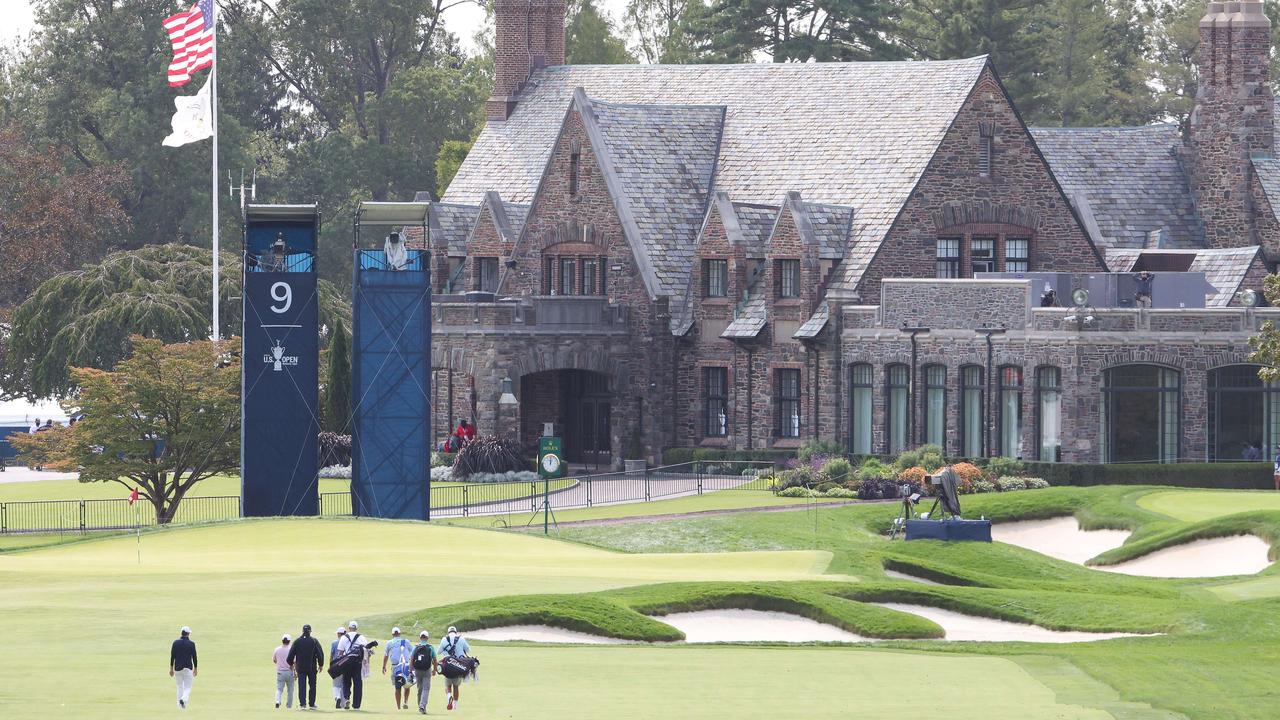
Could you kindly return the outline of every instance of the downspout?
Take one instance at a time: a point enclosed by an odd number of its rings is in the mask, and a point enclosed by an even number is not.
[[[748,450],[754,450],[754,395],[753,382],[754,378],[753,369],[753,350],[748,346],[747,353],[748,362],[747,377],[747,416]]]

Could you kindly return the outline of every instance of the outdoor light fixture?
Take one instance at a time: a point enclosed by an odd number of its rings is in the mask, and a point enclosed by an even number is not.
[[[1072,296],[1073,304],[1078,307],[1083,307],[1088,305],[1090,296],[1089,291],[1083,288],[1080,288],[1073,291]]]
[[[1260,296],[1254,289],[1247,289],[1237,294],[1242,305],[1250,308],[1257,307],[1260,303]]]
[[[501,390],[502,394],[513,394],[513,382],[509,375],[503,378],[501,382]]]

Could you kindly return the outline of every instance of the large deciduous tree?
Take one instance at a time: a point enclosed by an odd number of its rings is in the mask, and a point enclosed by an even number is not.
[[[172,522],[184,497],[198,483],[214,475],[236,469],[240,459],[239,360],[231,352],[239,343],[204,341],[165,345],[159,340],[134,336],[129,339],[133,353],[112,371],[78,367],[71,373],[79,389],[76,399],[67,403],[68,409],[83,413],[83,419],[69,427],[11,438],[21,454],[52,467],[80,467],[80,481],[116,483],[130,490],[137,488],[140,497],[152,506],[158,525]]]
[[[881,0],[832,0],[828,2],[813,0],[713,0],[707,6],[696,2],[688,10],[688,31],[694,43],[694,55],[699,59],[712,62],[752,62],[757,55],[765,55],[775,62],[897,59],[905,56],[905,51],[891,38],[899,5]]]
[[[9,346],[0,373],[0,390],[4,395],[37,398],[71,393],[76,382],[69,372],[70,367],[92,367],[109,371],[130,352],[129,335],[136,334],[169,342],[183,342],[209,337],[211,322],[211,256],[207,250],[186,245],[170,244],[112,253],[99,263],[56,276],[42,284],[13,314]],[[350,307],[340,292],[327,281],[321,281],[318,290],[320,321],[332,327],[337,319],[350,320]],[[222,274],[221,294],[225,328],[240,327],[241,275],[233,271]],[[238,259],[232,253],[223,253],[222,262],[225,268],[237,268]]]
[[[622,64],[635,63],[636,59],[627,49],[624,40],[617,36],[612,20],[599,9],[592,0],[575,0],[569,5],[565,34],[565,51],[567,64]]]

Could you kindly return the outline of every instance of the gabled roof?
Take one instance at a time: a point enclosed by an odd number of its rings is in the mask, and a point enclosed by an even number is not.
[[[724,107],[712,106],[637,105],[609,103],[592,99],[579,89],[574,97],[623,226],[631,242],[651,296],[665,295],[677,300],[683,296],[699,232],[709,199],[724,120]]]
[[[529,205],[519,204],[507,202],[502,199],[499,193],[492,191],[485,193],[480,210],[482,211],[484,207],[488,207],[496,228],[504,241],[515,243],[522,231],[530,209]],[[473,222],[473,232],[475,223],[478,223],[479,211]]]
[[[823,259],[843,259],[854,216],[853,207],[805,202],[798,191],[788,193],[787,204],[795,214],[797,228],[802,240],[807,244],[812,244],[818,247],[819,257]]]
[[[747,257],[752,258],[763,258],[767,248],[767,242],[777,218],[779,207],[775,205],[767,205],[735,202],[731,204],[737,217]]]
[[[465,241],[472,229],[479,212],[479,206],[432,202],[428,210],[428,231],[433,246],[447,245],[449,256],[465,256]],[[408,226],[404,231],[407,246],[417,249],[425,249],[425,238],[421,226]],[[419,192],[419,198],[427,194]]]
[[[774,203],[789,190],[802,190],[808,202],[849,206],[857,209],[849,239],[856,262],[846,253],[846,280],[859,276],[902,208],[986,66],[986,57],[950,61],[780,64],[554,66],[534,71],[509,120],[487,123],[449,187],[445,200],[476,204],[485,191],[496,190],[511,201],[531,202],[551,153],[558,127],[578,86],[596,102],[725,106],[725,116],[715,175],[715,189],[727,191],[735,202]]]
[[[1187,174],[1178,159],[1177,153],[1182,144],[1179,128],[1173,124],[1141,127],[1059,128],[1030,128],[1033,137],[1074,207],[1084,220],[1091,216],[1095,224],[1090,230],[1101,236],[1092,238],[1100,248],[1146,248],[1153,233],[1163,232],[1165,248],[1199,248],[1205,245],[1204,225],[1197,213]]]
[[[1179,250],[1147,250],[1147,254],[1194,254],[1194,258],[1187,269],[1190,272],[1201,272],[1205,274],[1205,280],[1217,291],[1206,295],[1206,307],[1228,307],[1240,289],[1246,276],[1262,249],[1257,246],[1238,248],[1189,249]],[[1139,249],[1108,249],[1106,261],[1113,272],[1130,272],[1145,252]]]
[[[756,337],[765,326],[767,322],[768,306],[768,298],[764,292],[756,292],[735,311],[735,317],[719,337],[730,339],[746,339]]]

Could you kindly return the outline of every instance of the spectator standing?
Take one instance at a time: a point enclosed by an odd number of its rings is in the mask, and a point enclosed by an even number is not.
[[[344,676],[340,675],[337,677],[333,678],[333,693],[335,701],[335,708],[340,709],[343,707],[346,696],[344,689]],[[346,634],[346,628],[340,626],[336,632],[337,638],[332,642],[330,654],[331,662],[338,657],[338,648],[342,640]]]
[[[392,639],[388,641],[383,657],[382,672],[386,676],[389,662],[392,667],[392,680],[394,689],[395,703],[398,710],[407,708],[410,697],[410,686],[413,681],[410,661],[413,651],[413,647],[409,641],[401,635],[400,627],[394,627],[392,631]]]
[[[348,625],[346,635],[339,641],[337,650],[339,657],[353,648],[358,649],[361,654],[361,662],[352,666],[344,674],[343,689],[346,699],[345,706],[349,708],[360,709],[362,702],[363,680],[369,676],[369,649],[371,642],[358,631],[358,623],[353,620]]]
[[[469,645],[454,626],[449,626],[445,638],[440,645],[437,655],[442,658],[447,656],[460,657],[468,657]],[[446,676],[445,680],[447,704],[447,710],[453,710],[460,702],[460,687],[463,677],[451,678]]]
[[[180,708],[184,709],[188,706],[194,678],[198,675],[198,667],[196,646],[189,638],[191,632],[189,627],[183,626],[180,631],[180,637],[174,641],[171,647],[171,653],[169,669],[169,675],[175,678],[176,682],[178,703]]]
[[[295,679],[293,670],[288,659],[290,651],[291,638],[288,634],[284,634],[281,639],[281,645],[274,650],[272,657],[276,670],[276,680],[275,707],[279,709],[282,695],[287,687],[287,695],[286,708],[292,708]]]
[[[300,708],[308,708],[315,709],[317,674],[324,665],[324,655],[322,645],[311,635],[312,629],[308,623],[302,626],[302,634],[293,644],[288,653],[287,659],[296,675],[298,683],[298,698]]]
[[[426,714],[426,708],[428,700],[432,676],[438,673],[438,665],[435,650],[430,643],[429,631],[423,630],[420,634],[419,644],[414,648],[411,661],[412,667],[416,677],[418,706],[421,714]]]
[[[1153,277],[1151,273],[1145,270],[1135,275],[1136,284],[1135,299],[1135,306],[1150,308],[1152,305],[1153,283]]]

